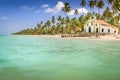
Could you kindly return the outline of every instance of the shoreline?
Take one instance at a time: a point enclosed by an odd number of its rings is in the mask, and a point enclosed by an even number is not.
[[[44,37],[51,38],[55,38],[68,39],[83,39],[96,40],[120,40],[120,35],[115,35],[117,36],[111,35],[102,36],[96,37],[97,36],[84,37],[67,37],[61,38],[61,35],[12,35],[15,36],[36,36],[46,38]]]

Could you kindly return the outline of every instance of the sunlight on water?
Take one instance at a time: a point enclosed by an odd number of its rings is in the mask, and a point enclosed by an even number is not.
[[[38,36],[0,36],[0,80],[120,80],[120,44],[119,46],[120,41],[106,41],[96,40],[72,39],[52,38],[42,38]]]

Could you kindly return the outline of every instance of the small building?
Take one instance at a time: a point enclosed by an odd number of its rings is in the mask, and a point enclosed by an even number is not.
[[[102,20],[98,20],[90,19],[92,20],[88,20],[84,26],[84,32],[91,33],[105,33],[114,34],[118,34],[118,27],[114,26],[113,26]]]

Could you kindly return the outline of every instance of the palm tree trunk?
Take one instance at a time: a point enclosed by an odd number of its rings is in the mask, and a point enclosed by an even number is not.
[[[82,6],[82,12],[84,17],[84,15],[83,8]]]
[[[100,15],[100,8],[98,8],[99,11],[98,11]]]

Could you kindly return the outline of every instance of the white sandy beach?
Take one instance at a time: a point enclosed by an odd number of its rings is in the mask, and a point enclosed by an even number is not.
[[[97,40],[120,40],[120,35],[105,35],[107,36],[103,36],[95,37],[97,36],[85,37],[65,37],[62,39],[84,39]],[[61,35],[19,35],[20,36],[35,36],[42,37],[45,38],[43,37],[52,38],[61,38]],[[18,36],[18,35],[17,35],[17,36]]]
[[[76,39],[76,38],[80,39],[84,39],[97,40],[120,40],[120,35],[106,35],[107,36],[94,37],[96,36],[86,37],[65,37],[65,39]],[[39,35],[37,36],[44,37],[48,37],[57,38],[61,38],[61,35]]]
[[[85,37],[67,37],[70,38],[75,38],[84,39],[97,40],[120,40],[120,35],[115,35],[117,36],[111,35],[106,35],[108,36],[103,36],[95,37],[97,36]]]

